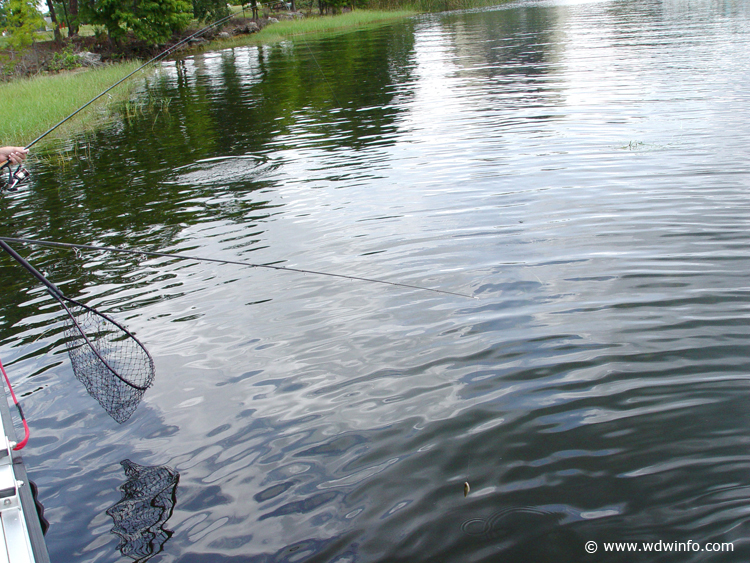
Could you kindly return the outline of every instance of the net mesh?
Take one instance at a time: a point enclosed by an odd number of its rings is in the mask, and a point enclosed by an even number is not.
[[[172,531],[165,529],[166,521],[171,517],[176,500],[176,489],[179,479],[179,473],[166,466],[142,466],[125,459],[122,463],[127,480],[119,489],[124,494],[120,501],[106,511],[114,521],[112,532],[121,538],[118,548],[123,555],[143,563],[163,550],[163,545],[172,535]]]
[[[66,343],[75,376],[81,381],[91,396],[95,398],[110,416],[119,423],[127,421],[136,409],[146,390],[153,382],[155,371],[152,358],[138,340],[126,329],[108,317],[72,299],[65,298],[64,305],[69,314],[65,330]]]

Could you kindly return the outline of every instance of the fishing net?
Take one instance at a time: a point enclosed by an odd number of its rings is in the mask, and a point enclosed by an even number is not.
[[[129,557],[139,562],[144,562],[162,551],[164,543],[172,536],[173,532],[165,528],[166,523],[171,516],[176,502],[176,490],[180,474],[166,466],[142,466],[125,459],[122,464],[127,480],[119,489],[123,494],[122,499],[106,511],[114,523],[112,533],[120,537],[119,549],[122,555]]]
[[[36,278],[45,285],[48,291],[63,307],[68,316],[64,333],[67,347],[75,375],[84,385],[91,396],[95,398],[110,416],[120,424],[128,420],[137,407],[146,389],[152,384],[155,373],[153,360],[138,339],[124,327],[105,315],[66,296],[4,241],[0,239],[0,247],[4,250]]]
[[[113,419],[120,423],[127,421],[136,409],[148,387],[152,384],[155,373],[153,360],[143,346],[132,333],[107,316],[74,300],[61,296],[56,296],[66,301],[62,303],[68,314],[65,331],[66,344],[75,376]]]

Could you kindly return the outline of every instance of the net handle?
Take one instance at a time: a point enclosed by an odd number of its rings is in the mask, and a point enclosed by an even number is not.
[[[145,391],[150,385],[149,381],[145,386],[139,385],[124,378],[109,364],[89,338],[65,303],[68,301],[87,310],[94,314],[103,318],[114,325],[137,344],[152,363],[153,360],[148,352],[138,339],[124,327],[107,316],[91,308],[65,296],[57,286],[51,282],[4,241],[0,240],[0,247],[4,250],[44,285],[55,299],[60,303],[86,344],[108,371],[125,384],[139,391]]]
[[[63,294],[56,285],[51,282],[22,257],[5,242],[0,240],[0,247],[4,250],[35,277],[46,286],[48,290],[52,295],[62,306],[89,347],[98,358],[110,372],[127,384],[129,383],[121,378],[117,372],[111,367],[99,353],[80,326],[74,316],[65,304],[63,300],[65,298]]]
[[[51,282],[15,251],[4,241],[0,240],[0,247],[4,250],[50,290],[57,297],[62,299],[63,295],[59,288]]]

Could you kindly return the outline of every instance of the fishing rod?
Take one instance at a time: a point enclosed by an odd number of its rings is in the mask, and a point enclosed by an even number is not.
[[[23,148],[28,150],[52,132],[68,121],[116,87],[146,67],[160,60],[191,40],[204,34],[209,30],[222,24],[232,18],[235,14],[231,14],[206,26],[198,31],[174,44],[140,66],[110,86],[43,133]],[[20,163],[16,170],[12,172],[11,162],[9,159],[0,164],[0,170],[8,166],[9,171],[9,178],[5,189],[9,191],[14,191],[23,183],[27,180],[30,174]]]
[[[299,268],[266,264],[253,263],[242,261],[195,256],[178,253],[169,253],[79,244],[33,239],[0,237],[0,246],[4,243],[16,243],[69,249],[100,251],[152,257],[162,257],[183,260],[191,260],[269,269],[290,272],[318,275],[358,281],[383,284],[387,285],[467,298],[478,299],[474,295],[420,286],[409,284],[378,279]]]

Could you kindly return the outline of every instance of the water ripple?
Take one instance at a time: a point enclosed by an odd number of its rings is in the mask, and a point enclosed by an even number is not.
[[[6,300],[0,312],[4,358],[34,432],[25,457],[53,525],[47,537],[53,560],[115,561],[117,540],[109,532],[106,509],[118,501],[122,461],[175,468],[181,477],[162,557],[165,561],[579,561],[586,541],[734,541],[736,560],[747,559],[747,389],[750,294],[748,125],[740,118],[747,102],[749,8],[742,2],[704,2],[521,1],[490,8],[425,15],[355,33],[199,54],[167,63],[143,84],[143,99],[170,98],[170,106],[123,119],[89,139],[78,139],[55,159],[31,163],[35,179],[28,189],[3,196],[2,214],[7,234],[289,266],[473,294],[474,299],[313,275],[203,262],[24,247],[18,249],[66,293],[115,316],[136,332],[157,361],[157,380],[127,425],[114,425],[73,377],[62,340],[62,310],[9,260],[0,269]]]

